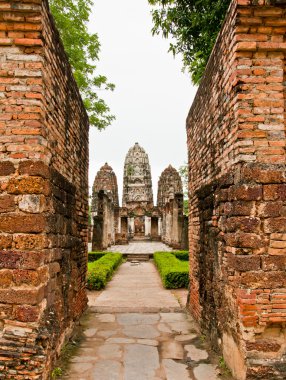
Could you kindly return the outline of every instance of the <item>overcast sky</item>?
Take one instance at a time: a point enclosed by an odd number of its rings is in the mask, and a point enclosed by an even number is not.
[[[168,51],[168,42],[159,36],[151,36],[152,20],[150,13],[150,7],[147,0],[95,0],[94,11],[90,21],[90,31],[98,33],[101,44],[100,62],[98,64],[98,73],[106,75],[110,81],[117,86],[113,93],[99,92],[110,107],[112,112],[116,117],[116,121],[104,131],[100,132],[92,127],[90,133],[90,158],[89,185],[92,186],[95,175],[101,166],[106,162],[110,164],[116,173],[118,182],[120,202],[121,204],[124,160],[129,148],[137,141],[145,150],[149,156],[152,174],[154,197],[155,203],[157,196],[157,182],[162,171],[171,163],[176,169],[187,161],[185,121],[196,90],[192,85],[188,75],[181,72],[181,59],[175,59]]]

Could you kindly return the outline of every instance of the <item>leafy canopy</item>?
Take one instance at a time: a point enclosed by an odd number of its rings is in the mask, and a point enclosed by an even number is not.
[[[224,20],[227,9],[231,0],[148,0],[153,7],[152,14],[154,26],[152,30],[153,34],[162,34],[165,39],[171,37],[171,41],[169,51],[175,55],[182,54],[183,62],[183,68],[187,70],[191,75],[193,83],[198,84],[202,76],[216,39]]]
[[[73,73],[83,99],[84,104],[89,115],[90,124],[96,127],[100,130],[106,128],[114,120],[114,116],[110,114],[110,110],[104,101],[97,95],[97,91],[102,90],[114,90],[114,85],[109,83],[105,76],[96,74],[96,66],[94,62],[99,60],[100,45],[97,34],[91,34],[88,30],[87,25],[93,4],[93,0],[50,0],[50,8],[61,37],[63,44],[73,70]]]

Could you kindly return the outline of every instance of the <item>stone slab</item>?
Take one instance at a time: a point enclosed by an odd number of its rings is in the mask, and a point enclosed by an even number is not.
[[[131,338],[135,338],[152,339],[158,337],[160,334],[158,330],[152,326],[148,325],[149,326],[139,325],[132,325],[130,326],[125,326],[123,330],[123,332],[126,336]]]
[[[124,364],[124,380],[153,380],[160,366],[159,361],[159,356],[158,351],[156,347],[149,346],[137,344],[132,344],[125,347]]]
[[[194,372],[195,378],[197,380],[219,380],[220,378],[217,374],[216,370],[214,365],[208,364],[200,364],[199,366],[195,368],[193,372]]]
[[[178,363],[171,359],[163,359],[162,363],[165,371],[166,379],[169,380],[191,380],[191,378],[187,369],[187,366],[184,364]],[[210,380],[206,378],[205,378],[204,380]]]
[[[167,359],[173,359],[182,360],[184,357],[184,352],[183,348],[181,344],[175,341],[166,341],[168,342],[163,342],[161,349],[161,352],[162,358]]]
[[[154,324],[159,321],[160,316],[156,314],[146,314],[132,313],[129,313],[125,314],[120,314],[117,316],[117,320],[119,324],[123,325],[127,325],[150,324]]]
[[[118,361],[106,360],[102,360],[95,364],[95,366],[93,372],[92,380],[121,380],[122,378],[121,374],[122,370],[122,366]]]
[[[208,355],[207,351],[203,350],[198,348],[193,345],[185,345],[185,347],[184,347],[187,352],[187,357],[192,360],[195,361],[199,361],[203,360],[208,359]]]

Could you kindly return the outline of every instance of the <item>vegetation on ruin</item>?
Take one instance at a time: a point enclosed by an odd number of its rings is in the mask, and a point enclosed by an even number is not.
[[[60,367],[56,367],[56,369],[55,367],[51,374],[52,379],[55,379],[61,376],[62,376],[63,372],[62,374],[62,369]]]
[[[107,127],[115,118],[110,112],[110,110],[105,101],[98,96],[98,91],[114,89],[114,85],[108,82],[108,79],[103,75],[98,74],[95,62],[99,60],[100,44],[97,34],[90,33],[87,26],[92,10],[93,0],[49,0],[50,8],[61,37],[67,56],[72,67],[74,76],[77,83],[86,109],[89,116],[90,125],[94,126],[101,130]]]
[[[231,374],[231,372],[226,363],[224,358],[222,357],[219,358],[219,363],[218,365],[223,375],[230,376]]]
[[[104,288],[109,280],[111,279],[113,274],[118,267],[122,263],[123,259],[122,254],[109,252],[97,260],[93,262],[88,262],[87,285],[88,290],[99,290]]]
[[[168,289],[188,288],[189,280],[189,263],[186,261],[182,261],[177,258],[173,253],[169,252],[155,252],[153,258],[154,256],[154,261],[157,268],[161,277],[164,287]]]
[[[165,38],[171,38],[169,50],[174,55],[181,55],[183,60],[183,68],[190,73],[193,83],[197,84],[200,82],[213,47],[225,17],[230,1],[231,0],[148,0],[152,6],[153,28],[152,30],[153,34],[161,34]]]

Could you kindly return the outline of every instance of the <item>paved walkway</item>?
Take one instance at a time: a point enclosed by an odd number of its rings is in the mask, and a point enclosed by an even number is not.
[[[114,277],[103,292],[89,292],[89,305],[92,311],[101,312],[146,312],[173,311],[180,311],[181,307],[179,301],[170,291],[163,288],[161,280],[153,262],[152,261],[135,264],[128,262],[122,264]],[[181,298],[186,297],[186,290],[181,290]]]
[[[200,336],[195,323],[182,306],[186,301],[186,290],[174,292],[164,289],[153,262],[134,264],[126,261],[119,269],[105,290],[101,292],[89,292],[89,311],[81,323],[82,339],[80,345],[70,360],[68,369],[62,379],[69,380],[207,380],[230,379],[227,374],[222,373],[218,366],[218,359],[207,352],[204,338]]]
[[[143,253],[141,254],[148,253],[153,253],[157,251],[171,251],[172,249],[166,245],[160,242],[137,241],[132,241],[127,245],[116,245],[109,248],[108,247],[108,251],[115,252],[120,252],[124,254],[134,254]]]

